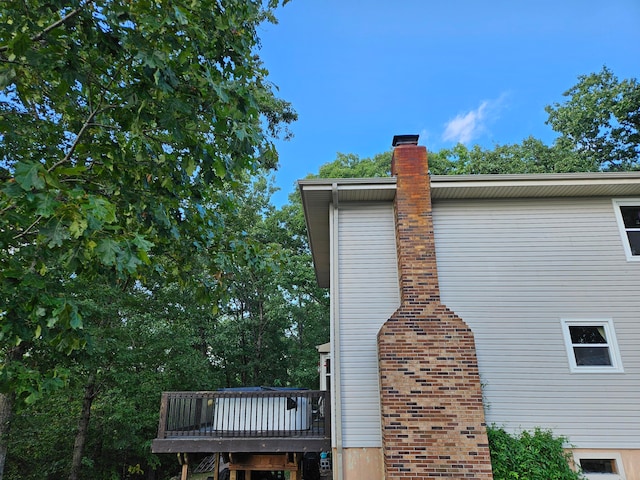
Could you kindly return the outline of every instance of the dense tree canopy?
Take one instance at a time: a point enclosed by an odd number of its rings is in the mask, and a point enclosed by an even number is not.
[[[317,175],[312,175],[313,177],[322,178],[364,178],[389,176],[390,172],[391,152],[384,152],[367,159],[361,159],[357,154],[348,154],[338,153],[335,160],[329,163],[324,164],[320,167]]]
[[[233,192],[258,170],[274,168],[278,159],[272,141],[295,116],[288,103],[276,98],[258,54],[257,25],[272,19],[278,1],[214,0],[70,0],[10,0],[0,4],[0,260],[0,479],[4,460],[4,435],[14,400],[28,405],[64,383],[72,366],[58,361],[38,362],[39,352],[73,353],[88,346],[97,330],[85,325],[92,313],[76,294],[78,282],[116,289],[123,295],[154,272],[203,285],[205,291],[217,289],[215,269],[224,262],[210,262],[208,276],[195,276],[197,254],[207,249],[226,253],[236,245],[224,235],[223,213],[234,208]]]
[[[217,220],[220,211],[230,203],[226,194],[246,172],[275,166],[276,156],[271,137],[296,116],[286,103],[275,97],[256,51],[256,25],[271,17],[272,1],[265,10],[259,1],[209,1],[135,2],[111,0],[77,2],[4,2],[0,10],[0,91],[4,100],[0,104],[0,286],[3,324],[0,333],[8,360],[25,354],[24,341],[46,340],[69,352],[83,346],[82,313],[72,301],[64,284],[76,274],[88,278],[111,270],[113,282],[126,282],[140,275],[152,257],[169,251],[188,260],[196,248],[214,245],[222,226]],[[16,389],[16,376],[7,365],[0,372],[0,390]]]
[[[36,402],[17,409],[9,437],[9,450],[6,479],[71,478],[109,479],[114,478],[144,478],[127,473],[137,467],[148,479],[155,468],[175,470],[177,462],[172,458],[161,458],[151,455],[149,446],[156,433],[160,392],[167,390],[199,390],[215,388],[222,384],[220,376],[201,351],[201,326],[214,323],[211,309],[199,304],[190,288],[153,282],[152,288],[132,288],[128,292],[103,286],[75,285],[84,293],[77,300],[84,312],[84,328],[90,332],[91,340],[87,348],[70,355],[58,355],[51,349],[31,350],[40,362],[54,363],[68,370],[68,383],[64,388],[53,391]]]
[[[430,171],[434,174],[505,174],[548,173],[562,173],[588,171],[595,171],[599,166],[569,148],[563,143],[559,143],[549,146],[537,139],[530,137],[518,144],[508,145],[496,145],[490,149],[483,148],[476,144],[472,148],[459,144],[450,149],[445,149],[429,154]]]
[[[581,76],[577,84],[565,92],[564,96],[569,98],[562,104],[556,103],[546,108],[549,115],[548,123],[561,135],[558,143],[566,145],[601,170],[625,170],[638,169],[640,165],[640,83],[635,79],[626,79],[619,81],[609,68],[604,67],[600,72]]]
[[[50,478],[62,478],[69,472],[82,479],[139,478],[128,470],[142,471],[147,479],[156,471],[165,478],[180,468],[173,457],[151,455],[149,445],[156,434],[160,393],[169,390],[214,390],[224,387],[267,385],[318,388],[317,344],[328,341],[328,293],[316,286],[300,212],[289,205],[277,211],[268,201],[272,188],[264,177],[234,191],[234,208],[220,213],[229,245],[223,250],[210,250],[191,262],[199,268],[191,274],[200,277],[205,285],[209,276],[216,278],[216,292],[204,296],[201,290],[166,277],[163,272],[173,268],[173,259],[164,257],[153,259],[163,268],[126,287],[108,282],[83,284],[79,278],[69,286],[76,293],[75,302],[83,312],[83,329],[90,339],[86,348],[66,356],[50,348],[30,348],[32,361],[55,366],[67,372],[67,385],[18,410],[10,437],[8,479],[42,479],[42,461]],[[63,402],[69,407],[61,410],[58,403]],[[51,441],[59,435],[64,441]]]
[[[304,220],[300,221],[302,214],[297,208],[286,207],[277,211],[270,203],[271,187],[265,179],[258,179],[240,200],[238,214],[226,225],[246,238],[242,248],[228,259],[222,283],[227,294],[221,298],[218,308],[216,329],[211,336],[211,351],[216,353],[215,363],[225,376],[225,386],[269,385],[318,388],[317,353],[315,346],[328,341],[328,292],[317,287],[307,244]]]

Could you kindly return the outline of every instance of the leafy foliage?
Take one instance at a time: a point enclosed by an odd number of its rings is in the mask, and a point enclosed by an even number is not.
[[[507,145],[496,145],[491,149],[486,149],[476,145],[470,148],[460,143],[451,149],[444,149],[429,155],[431,173],[440,174],[513,174],[558,173],[593,171],[597,170],[598,165],[571,150],[563,143],[557,143],[552,146],[548,146],[538,139],[530,137],[519,144]],[[434,156],[436,163],[432,163]]]
[[[277,212],[269,202],[272,189],[265,178],[256,181],[239,201],[239,212],[227,224],[230,229],[242,235],[244,248],[228,258],[224,276],[221,280],[227,291],[218,307],[219,313],[215,330],[211,336],[211,351],[216,353],[215,362],[224,372],[227,386],[267,385],[317,388],[318,380],[316,345],[326,342],[328,338],[328,294],[316,286],[306,239],[305,226],[301,210],[288,206]]]
[[[554,436],[551,431],[536,429],[532,432],[524,431],[517,435],[510,435],[504,429],[493,426],[488,429],[488,434],[494,480],[511,480],[515,479],[538,480],[579,480],[583,477],[570,467],[572,461],[570,453],[564,450],[566,439]]]
[[[3,320],[0,339],[8,347],[30,342],[46,342],[67,353],[84,347],[88,340],[82,329],[84,315],[69,293],[69,278],[102,279],[125,284],[148,273],[160,254],[184,259],[170,272],[189,279],[189,261],[200,248],[216,248],[224,228],[219,219],[220,212],[233,206],[228,194],[259,168],[273,168],[277,159],[271,138],[296,117],[287,103],[275,97],[256,50],[259,45],[256,28],[262,21],[271,19],[276,2],[227,0],[223,2],[204,0],[141,1],[107,0],[56,2],[34,1],[5,1],[0,8],[0,92],[3,99],[0,106],[0,315]],[[22,374],[9,365],[21,361],[3,351],[7,363],[0,371],[0,392],[20,392]],[[27,391],[18,399],[31,401],[34,397]]]
[[[110,283],[107,277],[96,283],[77,278],[67,286],[74,293],[74,301],[83,312],[83,329],[89,340],[86,348],[67,355],[45,346],[31,349],[31,361],[64,369],[68,380],[65,386],[17,410],[11,437],[6,477],[12,480],[42,478],[41,462],[46,461],[50,478],[62,478],[70,469],[73,440],[68,433],[77,431],[83,408],[82,399],[89,389],[92,396],[91,420],[81,461],[81,479],[138,478],[127,472],[137,466],[149,477],[154,470],[158,476],[176,474],[179,467],[174,458],[150,454],[150,442],[156,435],[161,391],[171,390],[215,390],[225,386],[276,385],[317,388],[318,380],[316,345],[328,340],[328,294],[316,286],[304,232],[304,224],[288,206],[277,212],[269,202],[271,187],[266,178],[257,178],[252,184],[236,190],[233,209],[221,212],[220,220],[226,227],[225,242],[209,255],[199,255],[189,262],[199,267],[191,272],[199,280],[183,286],[174,276],[162,273],[174,269],[174,260],[168,256],[153,259],[162,269],[126,286]],[[57,436],[65,436],[65,442],[51,441]],[[192,284],[200,282],[202,288],[194,289]]]
[[[620,81],[608,68],[604,67],[600,72],[581,76],[577,84],[563,94],[569,99],[563,104],[556,103],[545,108],[549,115],[548,123],[561,135],[560,141],[602,170],[632,170],[640,168],[640,85],[636,79],[627,79]]]
[[[91,333],[91,342],[83,351],[51,358],[55,350],[32,351],[35,360],[64,366],[68,371],[69,382],[64,388],[51,392],[33,404],[25,405],[16,412],[9,440],[9,459],[5,476],[9,479],[37,479],[46,474],[50,478],[64,478],[70,467],[75,433],[82,415],[83,399],[89,387],[92,396],[91,415],[82,461],[82,478],[106,479],[127,477],[124,473],[129,467],[140,465],[145,472],[162,468],[168,471],[177,468],[173,459],[153,456],[150,452],[150,441],[156,433],[160,395],[163,390],[216,389],[223,382],[200,349],[199,329],[193,326],[212,321],[210,310],[196,302],[191,291],[174,285],[149,289],[133,288],[126,292],[105,288],[94,289],[85,285],[84,294],[77,300],[86,310],[85,327]]]
[[[139,285],[155,293],[171,282],[190,283],[198,304],[223,289],[218,280],[224,257],[244,245],[227,239],[224,214],[234,210],[234,194],[254,173],[276,167],[277,158],[273,141],[296,116],[289,104],[276,97],[259,56],[258,24],[272,20],[278,1],[212,0],[73,0],[69,1],[9,0],[0,5],[0,330],[0,476],[4,463],[5,433],[12,408],[28,409],[58,388],[78,381],[95,403],[94,381],[116,388],[107,373],[124,368],[134,352],[121,335],[129,333],[123,322],[133,312],[118,302],[139,294],[133,290]],[[202,275],[196,275],[203,252],[217,252]],[[120,306],[96,313],[92,305]]]
[[[311,175],[315,178],[360,178],[385,177],[390,176],[391,152],[386,152],[375,155],[371,158],[361,159],[358,155],[338,153],[335,160],[320,167],[318,175]]]

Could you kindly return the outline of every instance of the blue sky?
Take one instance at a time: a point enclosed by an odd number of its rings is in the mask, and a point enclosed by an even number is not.
[[[556,135],[546,124],[545,105],[563,101],[562,93],[577,83],[577,77],[609,67],[619,78],[640,78],[640,0],[508,0],[294,0],[277,10],[278,24],[261,26],[262,49],[260,53],[280,96],[292,103],[300,118],[292,127],[293,140],[277,143],[281,161],[275,182],[282,190],[273,197],[277,206],[285,202],[296,180],[316,171],[321,164],[334,160],[337,152],[370,156],[389,149],[394,134],[420,133],[420,143],[433,151],[460,143],[490,147],[495,144],[517,143],[531,135],[551,144]]]

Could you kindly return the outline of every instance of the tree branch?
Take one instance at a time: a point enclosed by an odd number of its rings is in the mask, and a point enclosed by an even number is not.
[[[44,38],[49,32],[62,25],[79,14],[83,9],[87,5],[93,2],[89,1],[84,5],[73,10],[63,17],[57,21],[47,27],[42,31],[30,39],[34,42],[36,42]],[[8,44],[0,47],[0,53],[7,51],[9,48]]]
[[[57,162],[50,167],[47,171],[47,173],[51,173],[54,169],[70,160],[82,137],[87,128],[89,128],[92,124],[94,119],[98,112],[98,110],[94,110],[89,116],[82,126],[69,150],[66,154],[63,159]]]
[[[78,145],[86,129],[96,124],[93,121],[96,116],[100,113],[114,107],[113,105],[108,105],[101,109],[104,100],[103,96],[99,101],[96,109],[92,111],[87,119],[82,126],[69,150],[63,159],[52,165],[47,171],[49,173],[59,166],[69,161]],[[108,91],[109,87],[112,85],[122,69],[122,65],[112,77],[107,84],[104,90]]]
[[[0,216],[8,211],[16,208],[16,205],[14,204],[8,204],[8,205],[1,209],[0,212]]]
[[[43,217],[41,215],[36,218],[36,220],[23,231],[12,238],[15,240],[21,238],[29,234],[32,229]]]

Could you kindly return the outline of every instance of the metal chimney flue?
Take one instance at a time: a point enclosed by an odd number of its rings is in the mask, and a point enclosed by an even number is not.
[[[394,147],[402,145],[417,145],[418,143],[419,135],[415,135],[411,134],[412,135],[394,135],[392,142],[392,146]]]

